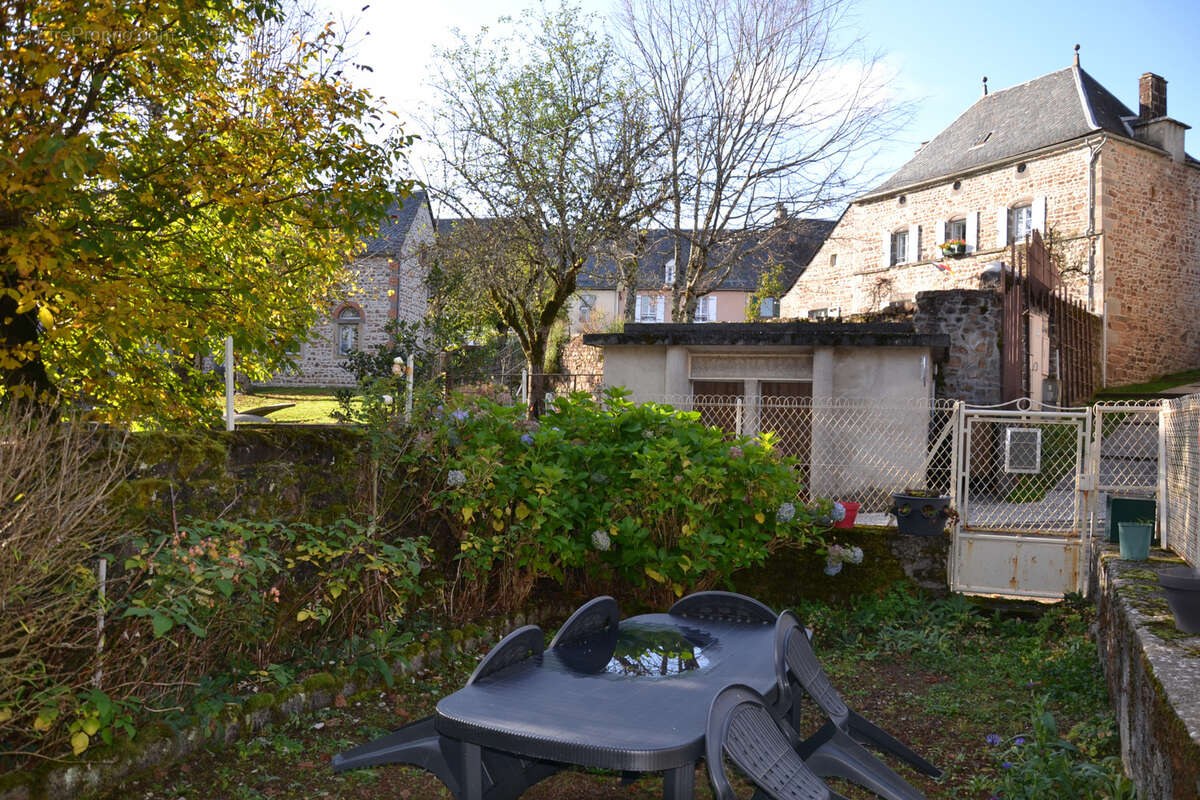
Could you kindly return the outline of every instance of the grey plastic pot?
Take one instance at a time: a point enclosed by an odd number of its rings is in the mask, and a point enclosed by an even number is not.
[[[898,533],[921,536],[935,536],[943,533],[949,514],[947,510],[951,499],[947,496],[923,496],[898,493],[892,495],[894,505],[889,511],[897,518]]]
[[[1187,566],[1168,568],[1159,573],[1159,582],[1163,589],[1170,607],[1174,615],[1176,627],[1179,631],[1187,633],[1200,633],[1200,571]]]

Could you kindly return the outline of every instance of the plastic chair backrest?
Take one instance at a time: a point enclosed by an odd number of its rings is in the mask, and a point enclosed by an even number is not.
[[[777,617],[776,613],[760,601],[744,595],[723,591],[704,591],[691,594],[676,602],[669,610],[669,614],[678,616],[750,623],[775,624]]]
[[[610,633],[619,624],[620,613],[617,601],[609,596],[600,596],[586,603],[574,612],[557,632],[550,644],[551,649],[563,643],[574,641],[603,633]]]
[[[837,800],[840,796],[833,793],[804,763],[781,728],[780,723],[767,707],[761,695],[748,686],[735,684],[722,689],[710,706],[706,734],[706,761],[716,800],[734,800],[735,796],[724,770],[723,755],[727,755],[755,784],[774,800]]]
[[[849,709],[827,676],[810,644],[804,628],[792,611],[786,609],[779,616],[776,626],[775,648],[776,670],[781,695],[789,692],[787,676],[789,672],[827,716],[837,725],[842,726],[849,716]]]
[[[527,625],[513,631],[507,635],[485,655],[467,681],[468,686],[487,676],[544,652],[545,643],[543,631],[537,625]]]

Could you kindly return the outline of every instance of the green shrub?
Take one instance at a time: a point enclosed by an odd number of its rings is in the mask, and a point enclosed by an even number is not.
[[[774,452],[770,438],[734,438],[700,423],[698,414],[655,404],[634,405],[620,391],[610,390],[601,404],[582,392],[559,400],[537,421],[523,420],[522,409],[479,400],[436,414],[431,428],[416,439],[435,475],[430,501],[450,526],[458,553],[461,591],[486,592],[508,607],[521,603],[536,580],[547,577],[561,582],[569,570],[605,571],[661,597],[715,584],[742,567],[760,564],[776,546],[815,543],[814,512],[797,505],[798,484],[792,461]]]

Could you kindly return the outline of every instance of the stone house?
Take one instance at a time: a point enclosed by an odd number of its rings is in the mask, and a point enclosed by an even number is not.
[[[804,269],[835,224],[828,220],[783,218],[777,223],[780,227],[757,235],[771,237],[769,243],[759,247],[753,235],[747,244],[748,254],[737,260],[726,275],[699,299],[693,322],[745,322],[749,299],[758,289],[768,267],[777,266],[782,287],[790,286]],[[579,275],[576,292],[567,307],[571,333],[605,331],[624,316],[628,292],[618,279],[618,268],[610,253],[592,258]],[[674,249],[671,231],[661,229],[648,231],[646,248],[640,256],[636,285],[635,323],[672,323],[670,295],[675,276]],[[767,319],[779,317],[779,296],[764,299],[759,310],[759,318]],[[685,245],[683,258],[686,266],[687,250]]]
[[[985,94],[886,181],[851,203],[806,270],[781,300],[784,318],[821,318],[875,311],[914,300],[921,291],[979,288],[982,277],[1001,275],[1010,264],[1010,245],[1036,230],[1049,240],[1066,291],[1101,320],[1099,354],[1104,385],[1132,383],[1200,365],[1200,317],[1194,310],[1200,300],[1200,163],[1184,152],[1184,134],[1188,126],[1167,116],[1166,80],[1149,72],[1140,77],[1138,113],[1134,113],[1079,66],[1077,57],[1073,66],[1001,91]]]
[[[340,295],[333,298],[293,357],[297,368],[273,377],[267,384],[295,386],[349,386],[354,384],[354,376],[340,366],[349,351],[372,348],[389,340],[385,327],[390,320],[421,322],[428,306],[427,271],[420,256],[422,250],[434,237],[432,212],[426,192],[417,190],[389,209],[376,235],[365,241],[361,255],[347,267],[349,278]]]

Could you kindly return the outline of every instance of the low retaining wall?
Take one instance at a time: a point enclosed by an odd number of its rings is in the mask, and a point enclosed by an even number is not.
[[[1164,551],[1153,551],[1151,559],[1143,562],[1122,561],[1114,545],[1095,543],[1092,555],[1092,589],[1098,603],[1098,641],[1100,658],[1119,723],[1123,764],[1138,790],[1138,797],[1156,800],[1200,800],[1200,636],[1178,633],[1156,576],[1160,570],[1183,563]]]

